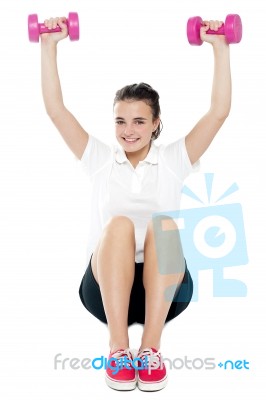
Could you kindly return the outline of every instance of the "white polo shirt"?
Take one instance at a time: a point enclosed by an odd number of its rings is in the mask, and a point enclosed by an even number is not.
[[[147,157],[134,168],[127,158],[123,149],[118,145],[108,146],[91,135],[81,160],[82,165],[88,175],[91,185],[91,199],[90,197],[88,256],[88,260],[95,248],[109,219],[114,216],[126,216],[133,221],[135,228],[136,247],[135,262],[143,262],[143,253],[147,224],[152,218],[153,212],[172,211],[179,209],[183,181],[191,171],[195,170],[197,164],[191,165],[186,149],[184,137],[168,145],[157,145],[153,142]]]

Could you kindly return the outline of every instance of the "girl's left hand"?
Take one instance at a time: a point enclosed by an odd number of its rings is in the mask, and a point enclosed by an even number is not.
[[[214,45],[217,42],[222,43],[220,42],[226,43],[225,36],[223,35],[208,34],[206,33],[209,29],[215,31],[216,31],[222,26],[223,22],[221,21],[216,20],[212,20],[210,21],[203,21],[203,25],[200,30],[200,34],[201,40],[212,44]]]

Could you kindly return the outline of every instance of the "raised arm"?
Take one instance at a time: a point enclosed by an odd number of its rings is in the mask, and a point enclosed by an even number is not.
[[[192,164],[198,160],[206,150],[221,127],[229,114],[231,105],[231,80],[230,61],[229,46],[226,42],[225,37],[221,35],[209,35],[205,32],[210,28],[215,31],[221,26],[221,22],[217,21],[212,21],[208,22],[204,21],[205,26],[201,28],[201,39],[212,44],[214,56],[214,72],[211,99],[211,105],[209,111],[199,121],[186,137],[186,146],[189,158]]]
[[[44,102],[47,113],[69,147],[79,160],[81,159],[89,138],[88,134],[81,126],[72,114],[67,109],[64,104],[57,65],[57,43],[61,40],[67,37],[67,28],[64,22],[66,18],[54,19],[46,20],[45,23],[49,28],[55,28],[57,24],[61,27],[62,32],[58,33],[44,34],[41,35],[41,59],[42,81],[42,90]]]

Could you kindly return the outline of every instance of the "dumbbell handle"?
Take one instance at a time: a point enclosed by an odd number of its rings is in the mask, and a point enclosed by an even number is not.
[[[225,33],[224,24],[222,24],[220,28],[219,27],[217,31],[213,30],[210,29],[206,31],[206,34],[212,34],[221,35],[225,35]]]
[[[38,24],[39,28],[39,32],[40,34],[47,33],[52,33],[61,32],[62,30],[58,25],[56,28],[52,29],[48,29],[45,25],[44,23],[40,23]],[[65,22],[68,27],[68,21],[66,20]]]

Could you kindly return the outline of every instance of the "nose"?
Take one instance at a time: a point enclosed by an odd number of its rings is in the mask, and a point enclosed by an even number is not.
[[[124,133],[126,136],[132,136],[130,135],[134,134],[134,129],[133,125],[129,124],[125,126]]]

